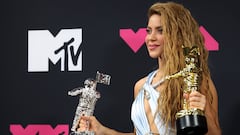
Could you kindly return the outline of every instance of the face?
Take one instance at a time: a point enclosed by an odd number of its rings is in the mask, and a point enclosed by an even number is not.
[[[146,44],[150,57],[155,58],[161,57],[161,56],[163,52],[163,47],[164,43],[163,38],[163,31],[161,21],[161,16],[156,14],[153,14],[149,19],[147,27],[147,35],[145,39]]]

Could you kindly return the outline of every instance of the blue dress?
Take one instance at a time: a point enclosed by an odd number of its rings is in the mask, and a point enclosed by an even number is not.
[[[151,132],[147,117],[145,112],[144,103],[144,93],[146,92],[148,93],[150,98],[148,100],[151,110],[153,118],[157,109],[158,103],[157,101],[160,94],[151,84],[152,80],[154,77],[157,71],[154,71],[149,74],[145,83],[143,87],[139,92],[132,105],[131,116],[134,126],[136,130],[136,134],[139,135],[156,135]],[[160,135],[176,135],[175,129],[172,128],[170,124],[169,123],[168,130],[162,119],[158,112],[154,120],[155,124],[156,125]]]

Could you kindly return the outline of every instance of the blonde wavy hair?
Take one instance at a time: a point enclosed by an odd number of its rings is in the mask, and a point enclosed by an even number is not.
[[[157,14],[161,16],[161,22],[163,27],[164,45],[163,58],[162,56],[163,63],[160,68],[165,72],[164,76],[170,75],[175,73],[181,70],[185,67],[185,63],[182,45],[186,47],[198,46],[200,51],[200,65],[202,77],[201,88],[200,92],[204,94],[211,103],[212,101],[212,96],[210,92],[208,83],[210,76],[210,72],[208,66],[208,52],[205,47],[204,43],[204,39],[202,35],[199,30],[199,25],[192,16],[189,10],[184,7],[183,5],[172,2],[160,3],[159,2],[154,4],[149,8],[148,13],[148,17],[150,17],[154,14]],[[175,115],[178,111],[182,109],[181,99],[182,99],[183,93],[182,91],[184,84],[183,80],[178,78],[179,79],[172,79],[166,82],[166,88],[162,91],[158,100],[158,111],[161,115],[167,127],[169,122],[174,125],[175,120]]]

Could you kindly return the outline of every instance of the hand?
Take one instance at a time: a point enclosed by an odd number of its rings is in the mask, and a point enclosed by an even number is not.
[[[80,132],[87,131],[89,130],[89,119],[88,121],[89,117],[88,119],[89,116],[85,116],[83,114],[80,118],[78,127],[80,127],[76,130]]]
[[[184,97],[187,101],[190,108],[196,108],[201,110],[204,111],[206,106],[206,99],[205,95],[204,95],[197,91],[194,91],[189,94],[185,94],[183,95]]]
[[[103,133],[104,126],[94,117],[96,116],[81,116],[80,120],[79,125],[80,128],[76,129],[79,131],[84,131],[88,130],[90,131],[94,131],[95,135],[102,135]]]

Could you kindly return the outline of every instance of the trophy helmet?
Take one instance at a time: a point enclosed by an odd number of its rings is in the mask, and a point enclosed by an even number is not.
[[[96,81],[94,79],[90,78],[89,78],[85,80],[84,83],[85,87],[91,88],[95,89],[96,87]]]

